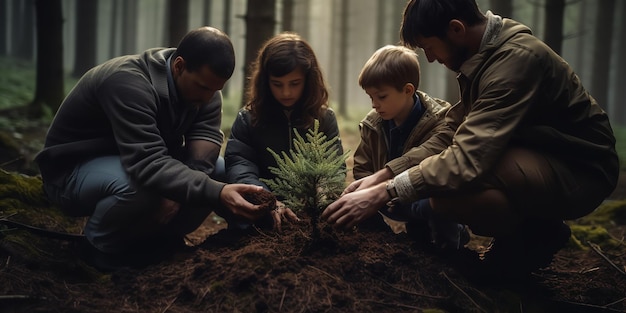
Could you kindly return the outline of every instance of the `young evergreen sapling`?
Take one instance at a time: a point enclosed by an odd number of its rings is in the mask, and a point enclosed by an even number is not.
[[[323,209],[338,198],[345,187],[346,167],[345,162],[350,151],[340,154],[334,144],[340,138],[336,137],[328,140],[326,135],[319,131],[319,121],[315,119],[313,128],[308,130],[304,138],[294,129],[295,137],[293,141],[293,148],[288,152],[282,151],[280,155],[271,149],[267,148],[277,162],[277,167],[269,167],[270,171],[275,175],[274,179],[262,179],[274,193],[283,198],[283,203],[295,212],[303,210],[309,215],[312,228],[312,240],[319,239],[320,233],[318,227],[319,217]]]

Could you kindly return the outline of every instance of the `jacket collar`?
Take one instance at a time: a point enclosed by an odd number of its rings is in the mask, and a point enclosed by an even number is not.
[[[465,61],[461,67],[459,73],[467,77],[472,77],[473,75],[481,64],[490,57],[493,52],[507,42],[512,37],[520,33],[532,34],[530,28],[514,20],[503,18],[494,14],[490,11],[487,11],[487,26],[483,35],[479,52],[475,54]]]

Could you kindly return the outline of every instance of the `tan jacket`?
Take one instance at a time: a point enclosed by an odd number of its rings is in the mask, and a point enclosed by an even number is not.
[[[571,169],[583,169],[600,174],[605,180],[607,186],[615,186],[619,171],[619,162],[615,148],[615,139],[607,115],[583,87],[581,82],[570,66],[546,45],[531,34],[530,28],[509,19],[503,19],[502,27],[481,47],[479,52],[471,57],[462,65],[458,77],[461,93],[461,101],[450,109],[446,117],[447,132],[438,134],[445,137],[453,134],[453,143],[441,153],[427,158],[418,165],[403,173],[410,166],[410,162],[396,164],[390,167],[396,176],[395,181],[401,201],[408,202],[427,197],[438,191],[456,190],[476,181],[491,170],[507,147],[514,145],[526,147],[555,156]]]
[[[403,148],[403,157],[410,163],[416,165],[428,156],[438,153],[449,145],[449,141],[441,141],[441,139],[431,141],[429,140],[439,127],[443,124],[443,120],[445,113],[449,108],[450,104],[443,100],[431,97],[422,91],[416,91],[420,101],[425,108],[425,112],[413,128]],[[383,120],[375,110],[371,110],[359,124],[361,140],[354,154],[354,163],[353,174],[355,179],[359,179],[370,175],[384,167],[387,160],[388,150],[388,145],[387,136],[385,136],[382,124]]]

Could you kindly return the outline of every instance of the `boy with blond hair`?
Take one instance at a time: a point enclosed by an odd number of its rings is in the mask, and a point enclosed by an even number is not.
[[[386,167],[392,168],[398,164],[404,164],[408,162],[418,162],[431,155],[438,153],[448,146],[449,142],[430,140],[432,136],[443,123],[445,114],[450,106],[449,102],[431,97],[418,89],[420,81],[420,67],[417,54],[412,50],[402,46],[387,45],[377,50],[364,65],[359,76],[359,84],[370,98],[372,103],[372,109],[359,124],[361,140],[354,154],[354,162],[353,175],[356,180],[366,177]],[[421,242],[425,242],[444,249],[458,249],[470,240],[465,226],[448,220],[444,216],[434,215],[427,198],[407,205],[403,208],[390,203],[379,210],[390,225],[396,225],[388,220],[406,222],[406,230],[410,236]],[[375,215],[374,219],[381,218]]]

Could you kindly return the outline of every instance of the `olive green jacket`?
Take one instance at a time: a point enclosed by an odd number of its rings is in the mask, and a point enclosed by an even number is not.
[[[426,157],[438,153],[449,145],[449,141],[445,141],[438,137],[433,140],[429,140],[437,130],[443,123],[444,116],[451,104],[443,100],[431,97],[423,92],[417,91],[420,102],[425,107],[425,112],[413,128],[403,148],[403,156],[412,163],[417,164]],[[388,160],[389,143],[383,129],[382,118],[375,110],[371,110],[359,124],[360,134],[361,137],[360,142],[354,154],[354,160],[353,175],[356,180],[370,175],[383,168]]]
[[[563,161],[564,168],[583,169],[604,177],[608,196],[616,184],[619,171],[619,162],[615,148],[615,138],[606,113],[583,87],[579,78],[565,61],[545,44],[532,35],[529,28],[513,20],[503,18],[500,29],[488,36],[478,52],[463,63],[457,77],[461,92],[461,101],[452,107],[446,116],[445,131],[436,135],[445,137],[453,135],[452,144],[440,153],[427,158],[416,166],[406,158],[397,160],[389,166],[396,175],[395,182],[401,202],[408,202],[427,197],[440,191],[457,190],[480,179],[494,167],[505,150],[511,146],[526,147],[545,154],[553,155]]]

